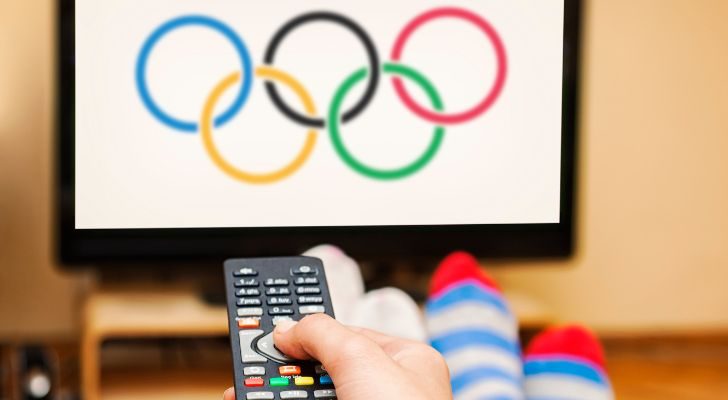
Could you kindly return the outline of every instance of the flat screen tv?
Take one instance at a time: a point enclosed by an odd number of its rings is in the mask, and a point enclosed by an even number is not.
[[[320,243],[335,243],[357,258],[378,259],[439,256],[459,248],[484,257],[568,256],[573,249],[575,153],[578,99],[580,0],[448,1],[400,0],[392,2],[324,0],[204,1],[59,0],[58,145],[58,247],[62,260],[69,265],[162,261],[218,261],[231,256],[290,255]]]

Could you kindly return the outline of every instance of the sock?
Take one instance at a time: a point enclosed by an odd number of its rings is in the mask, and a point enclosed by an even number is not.
[[[389,287],[368,292],[358,301],[353,310],[351,325],[372,329],[391,336],[420,341],[426,341],[427,336],[421,312],[417,305],[412,298],[400,289]]]
[[[450,370],[452,387],[455,400],[523,399],[521,354],[519,345],[517,323],[504,299],[498,286],[480,267],[477,261],[469,253],[457,252],[446,257],[438,267],[431,281],[430,295],[426,307],[426,321],[432,346],[444,356]]]
[[[524,366],[526,395],[529,400],[544,400],[549,399],[572,400],[610,400],[614,398],[604,367],[604,353],[598,340],[590,331],[578,326],[569,326],[560,328],[550,328],[536,336],[527,348]]]
[[[348,256],[341,250],[337,247],[330,245],[319,245],[305,252],[304,255],[318,258],[322,260],[324,267],[331,299],[336,317],[336,319],[345,324],[350,324],[353,316],[353,310],[364,294],[364,283],[358,263]]]

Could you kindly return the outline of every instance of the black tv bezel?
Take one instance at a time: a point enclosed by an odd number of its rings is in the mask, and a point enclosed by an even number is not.
[[[467,250],[481,257],[502,258],[565,257],[573,254],[574,242],[576,132],[578,124],[579,67],[582,0],[565,0],[565,12],[562,115],[560,222],[552,224],[498,224],[476,225],[412,226],[239,228],[107,229],[75,229],[75,222],[75,4],[75,0],[58,0],[57,107],[57,173],[56,177],[57,251],[62,263],[69,269],[92,263],[95,267],[128,263],[157,263],[174,262],[197,263],[218,262],[230,257],[296,254],[307,248],[320,243],[332,243],[340,246],[353,256],[374,261],[407,258],[439,257],[455,249]]]

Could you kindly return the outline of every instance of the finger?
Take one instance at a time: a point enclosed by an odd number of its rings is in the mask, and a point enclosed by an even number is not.
[[[223,397],[223,400],[235,400],[235,393],[233,388],[232,387],[225,390]]]
[[[274,332],[274,340],[276,347],[289,356],[301,359],[315,359],[321,362],[327,369],[335,380],[337,371],[346,370],[345,365],[374,365],[390,360],[379,345],[374,341],[365,336],[354,331],[337,322],[329,316],[324,314],[309,315],[298,322],[285,322],[278,325]]]
[[[403,345],[405,344],[418,343],[413,341],[392,336],[367,328],[351,326],[347,327],[355,332],[360,334],[368,338],[376,343],[381,347],[389,346],[394,344]]]
[[[413,340],[399,338],[387,335],[370,329],[357,327],[349,327],[354,331],[368,338],[378,344],[393,361],[411,371],[419,373],[429,371],[437,371],[443,373],[448,369],[441,355],[429,345]]]

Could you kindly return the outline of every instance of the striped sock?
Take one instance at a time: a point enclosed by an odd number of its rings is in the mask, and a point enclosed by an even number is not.
[[[430,295],[426,307],[426,318],[431,344],[444,356],[450,370],[453,393],[456,400],[523,399],[521,358],[518,338],[517,323],[495,282],[480,269],[477,260],[467,253],[459,252],[446,257],[438,267],[431,281]]]
[[[614,398],[604,367],[604,354],[598,339],[590,332],[583,327],[575,326],[548,329],[536,336],[527,348],[524,366],[526,395],[529,400],[610,400]]]

